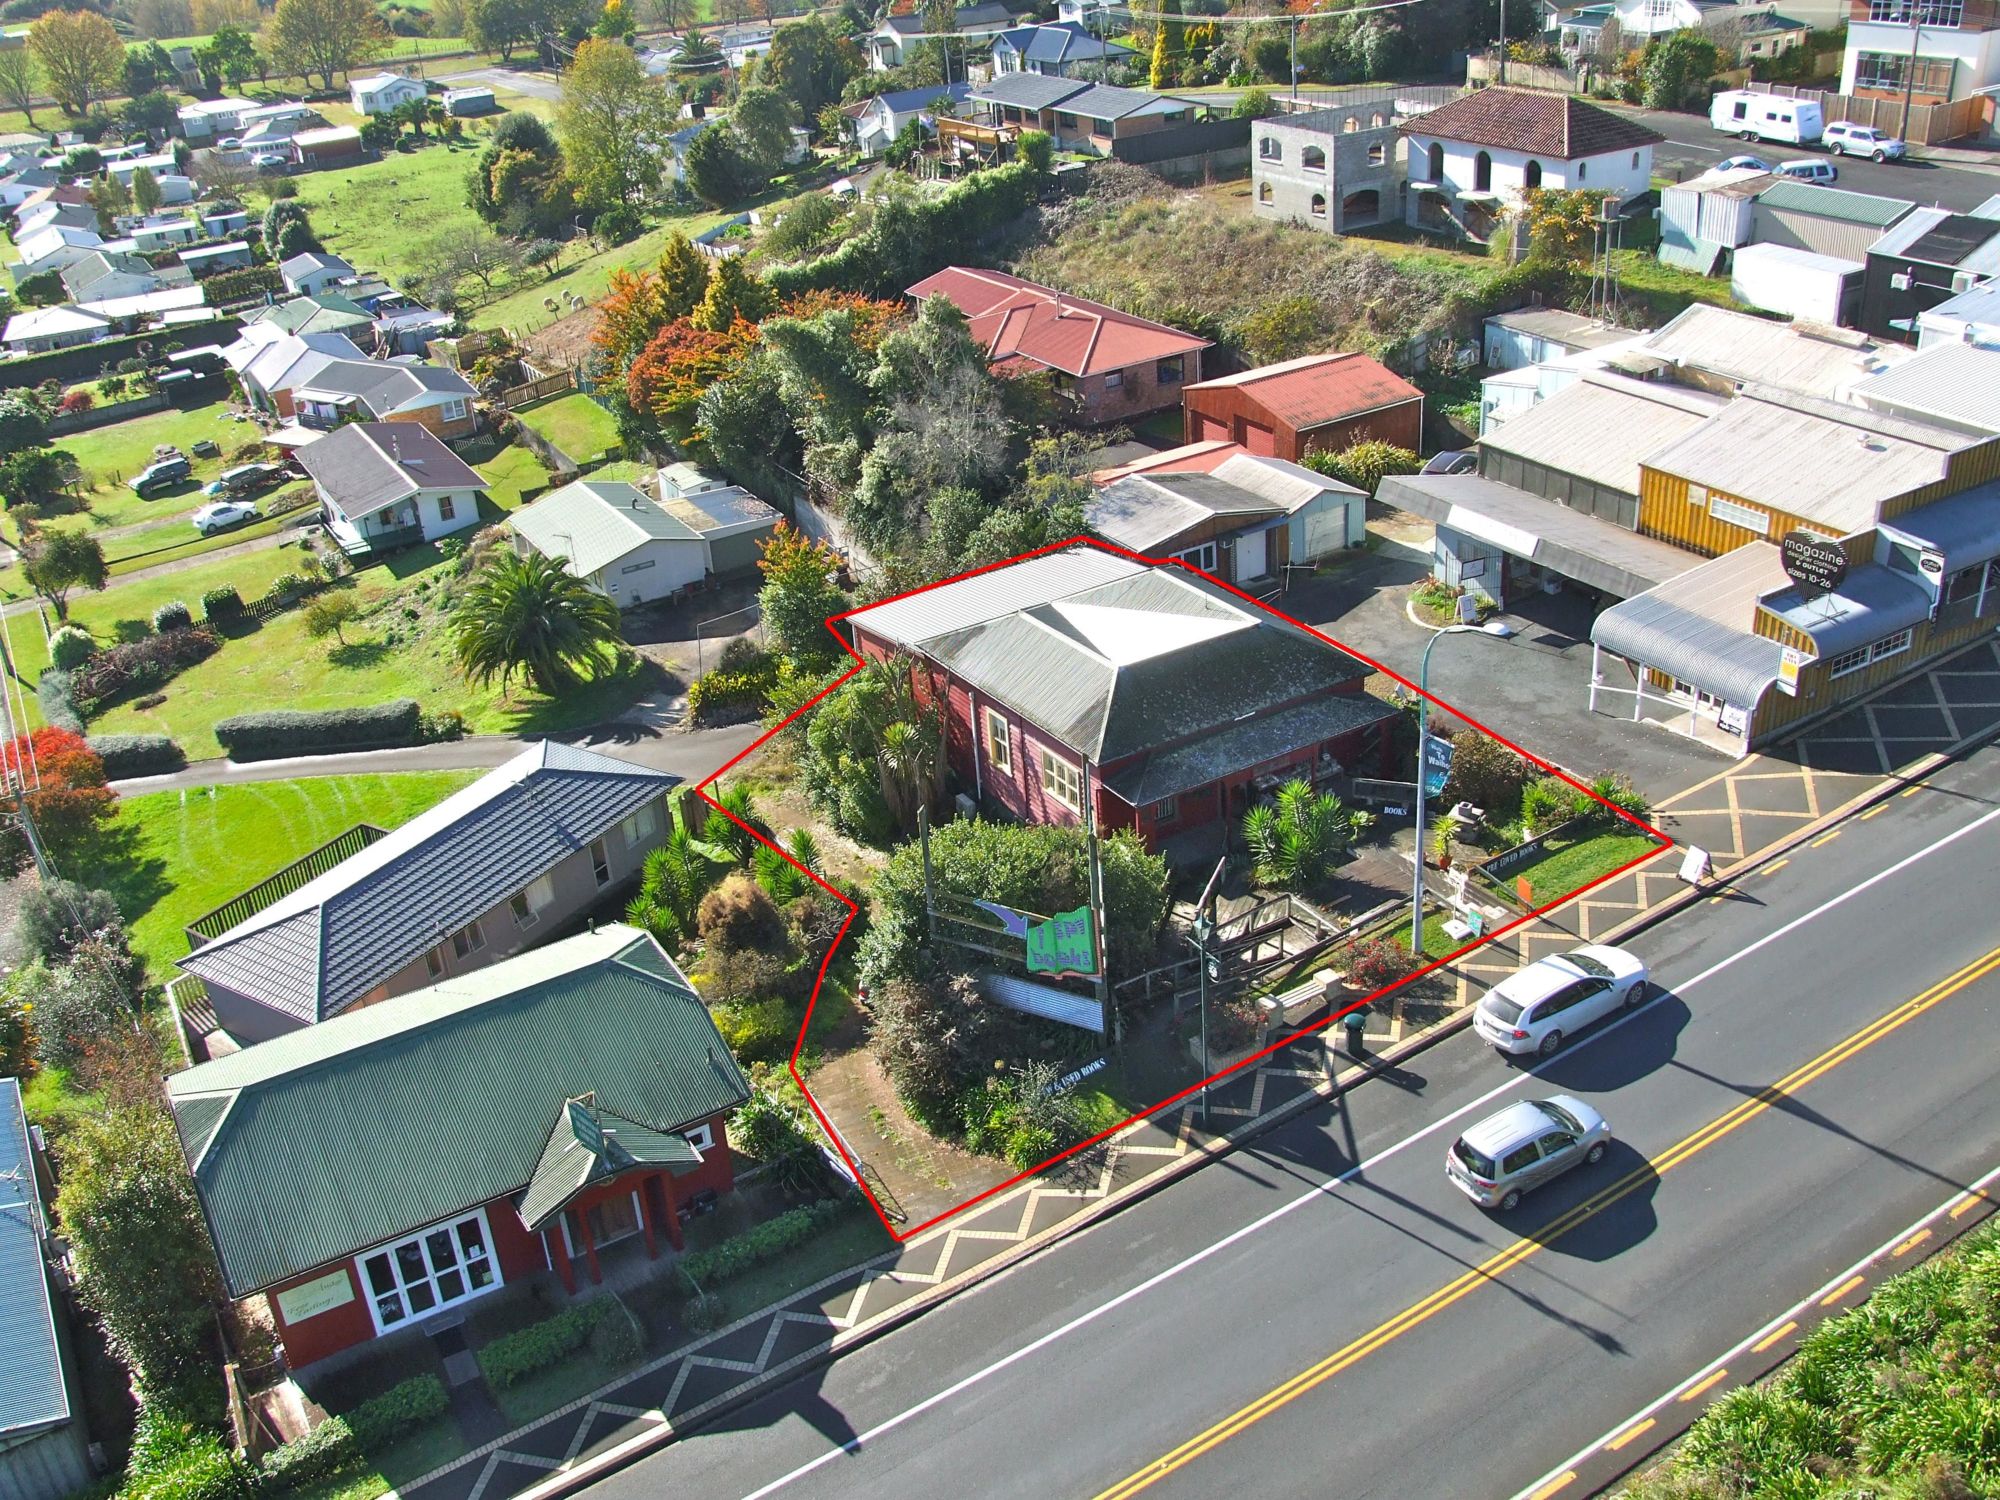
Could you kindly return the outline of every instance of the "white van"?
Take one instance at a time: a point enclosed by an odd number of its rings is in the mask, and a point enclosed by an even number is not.
[[[1773,141],[1806,146],[1819,142],[1824,128],[1822,108],[1817,102],[1745,90],[1730,90],[1716,94],[1711,103],[1711,123],[1714,129],[1740,137],[1743,141]]]

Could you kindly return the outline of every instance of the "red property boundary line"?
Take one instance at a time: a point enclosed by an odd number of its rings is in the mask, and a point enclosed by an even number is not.
[[[902,1243],[1148,1118],[1248,1068],[1306,1036],[1323,1031],[1347,1015],[1612,880],[1652,858],[1674,842],[1665,833],[1605,799],[1555,765],[1522,748],[1373,659],[1178,558],[1152,558],[1091,537],[1074,537],[829,617],[825,626],[855,664],[780,722],[693,787],[696,794],[848,908],[848,914],[823,959],[787,1066],[816,1118],[891,1237]],[[1655,846],[1595,880],[1529,911],[1476,940],[1310,1024],[1040,1163],[915,1226],[899,1230],[883,1209],[839,1132],[812,1093],[797,1066],[828,969],[858,912],[853,901],[723,806],[708,790],[733,768],[862,670],[867,663],[835,629],[835,624],[884,605],[988,572],[1084,545],[1148,566],[1175,566],[1304,631],[1392,679],[1405,688],[1599,802],[1635,828],[1657,839]]]

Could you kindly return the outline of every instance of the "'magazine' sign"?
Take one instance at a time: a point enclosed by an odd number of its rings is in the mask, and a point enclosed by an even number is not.
[[[1782,566],[1789,579],[1801,589],[1816,593],[1831,593],[1845,580],[1848,569],[1847,555],[1838,543],[1805,530],[1793,530],[1784,535],[1781,545]]]

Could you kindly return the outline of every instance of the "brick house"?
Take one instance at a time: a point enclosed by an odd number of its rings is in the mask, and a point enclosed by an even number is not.
[[[173,1075],[165,1088],[229,1297],[263,1296],[293,1369],[390,1333],[421,1326],[509,1283],[551,1269],[570,1292],[603,1277],[601,1257],[619,1242],[642,1243],[649,1257],[683,1245],[682,1223],[734,1187],[726,1121],[750,1091],[696,991],[648,933],[617,923]]]
[[[851,615],[856,647],[868,659],[913,658],[920,692],[945,703],[947,760],[958,788],[1008,816],[1030,822],[1135,830],[1152,849],[1179,834],[1232,818],[1284,779],[1303,775],[1321,787],[1339,787],[1347,775],[1377,773],[1399,711],[1362,691],[1369,665],[1304,630],[1180,568],[1153,566],[1098,547],[1081,546],[956,579]]]
[[[180,967],[203,982],[219,1025],[241,1044],[287,1035],[436,982],[465,975],[545,941],[639,871],[647,853],[666,837],[665,796],[679,778],[591,751],[544,740],[370,845],[281,895],[262,887],[246,894],[244,914],[180,961]]]
[[[996,374],[1053,372],[1058,391],[1073,400],[1084,423],[1095,425],[1121,421],[1179,405],[1183,383],[1200,378],[1202,351],[1211,346],[1208,340],[1000,272],[953,265],[907,289],[916,300],[944,294],[968,318],[973,336],[985,349]]]
[[[1190,385],[1183,392],[1184,430],[1187,443],[1216,440],[1238,443],[1250,452],[1300,463],[1311,450],[1339,452],[1357,441],[1378,440],[1420,452],[1423,424],[1422,391],[1368,356],[1351,353],[1333,353],[1300,358]]]

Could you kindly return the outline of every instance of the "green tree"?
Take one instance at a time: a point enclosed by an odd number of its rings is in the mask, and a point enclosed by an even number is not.
[[[158,40],[127,48],[123,64],[121,81],[126,95],[136,97],[175,85],[176,75],[170,58]]]
[[[314,639],[322,639],[331,634],[339,644],[345,645],[344,628],[360,614],[360,604],[351,592],[341,590],[322,593],[310,602],[304,612],[303,621],[307,634]]]
[[[669,808],[670,826],[666,840],[646,856],[639,888],[626,909],[627,919],[667,943],[693,935],[697,908],[722,869],[737,862],[730,850],[695,834],[690,823],[700,804],[692,792],[683,790]]]
[[[1275,803],[1252,807],[1244,816],[1242,828],[1245,843],[1254,860],[1259,881],[1302,893],[1322,883],[1351,848],[1365,817],[1348,809],[1332,793],[1314,793],[1306,780],[1295,778],[1282,785]]]
[[[822,660],[836,654],[838,648],[825,622],[849,603],[834,580],[840,566],[838,557],[823,544],[780,521],[770,540],[763,545],[758,566],[765,580],[758,596],[763,620],[781,650],[790,655]]]
[[[53,876],[24,889],[21,897],[17,934],[23,950],[29,958],[55,964],[67,963],[93,936],[101,939],[130,956],[125,924],[111,893]]]
[[[1508,822],[1517,815],[1525,788],[1538,769],[1496,739],[1463,726],[1450,736],[1453,748],[1451,767],[1440,799],[1451,806],[1463,801],[1478,806],[1492,822]]]
[[[501,551],[475,577],[453,612],[457,662],[467,677],[483,686],[497,677],[504,692],[518,674],[546,696],[557,697],[596,673],[619,638],[618,607],[583,580],[569,574],[558,560],[535,554],[524,557]]]
[[[695,328],[711,332],[725,331],[739,318],[754,324],[762,322],[775,309],[776,297],[745,263],[745,256],[732,256],[723,259],[712,273],[700,304],[689,316]]]
[[[1640,65],[1645,106],[1655,109],[1679,110],[1706,94],[1708,83],[1720,69],[1721,57],[1716,45],[1696,27],[1659,34],[1647,42]]]
[[[26,48],[16,47],[0,51],[0,105],[20,111],[29,130],[34,128],[33,110],[42,86],[34,53]]]
[[[221,1395],[209,1347],[218,1283],[211,1249],[174,1123],[160,1104],[141,1096],[125,1104],[81,1116],[56,1144],[61,1170],[55,1209],[75,1258],[79,1297],[97,1316],[114,1353],[132,1370],[143,1401],[210,1419]]]
[[[688,188],[704,202],[715,208],[725,208],[748,196],[761,186],[755,167],[736,134],[719,121],[702,130],[688,145],[683,162]]]
[[[240,26],[226,25],[217,29],[196,51],[196,63],[205,83],[212,91],[239,86],[259,71],[259,57],[252,34]]]
[[[143,215],[149,215],[159,208],[162,198],[160,186],[156,177],[150,168],[140,167],[132,173],[131,189],[135,211]]]
[[[657,189],[666,139],[675,124],[671,104],[663,87],[645,73],[630,48],[615,42],[593,39],[583,41],[563,78],[557,110],[556,131],[567,167],[583,198],[594,207],[635,206]]]
[[[42,408],[26,394],[18,391],[10,394],[0,394],[0,452],[15,452],[40,445],[48,436],[48,417]]]
[[[322,88],[331,91],[335,74],[345,73],[377,56],[388,44],[390,36],[370,0],[279,0],[265,31],[267,44],[301,74],[318,76]]]
[[[1159,15],[1150,62],[1150,86],[1155,89],[1171,87],[1178,81],[1179,67],[1186,50],[1183,24],[1177,19],[1181,13],[1180,0],[1161,0]]]
[[[1230,117],[1255,120],[1269,117],[1277,112],[1270,90],[1260,87],[1253,87],[1240,94],[1230,113]]]
[[[52,95],[65,113],[75,116],[87,114],[93,104],[114,94],[122,82],[126,52],[109,19],[91,10],[47,11],[29,27],[27,47],[33,54]]]
[[[1536,262],[1574,266],[1587,262],[1596,251],[1597,219],[1606,201],[1605,194],[1583,190],[1535,189],[1527,194],[1526,209],[1530,240],[1528,259]]]
[[[778,27],[769,52],[762,60],[760,77],[787,97],[803,119],[814,118],[825,105],[838,102],[848,82],[862,72],[865,66],[859,47],[824,18],[816,16],[797,23]]]
[[[795,121],[794,105],[777,88],[751,87],[741,91],[729,117],[729,126],[742,143],[747,158],[761,177],[767,179],[781,169],[793,145],[791,129]]]
[[[1054,139],[1046,132],[1035,130],[1023,131],[1017,141],[1018,158],[1038,174],[1047,174],[1053,167]]]
[[[37,594],[49,603],[59,621],[67,621],[67,597],[79,586],[91,591],[103,591],[109,576],[101,544],[96,538],[77,531],[36,529],[30,532],[21,545],[23,575]]]

